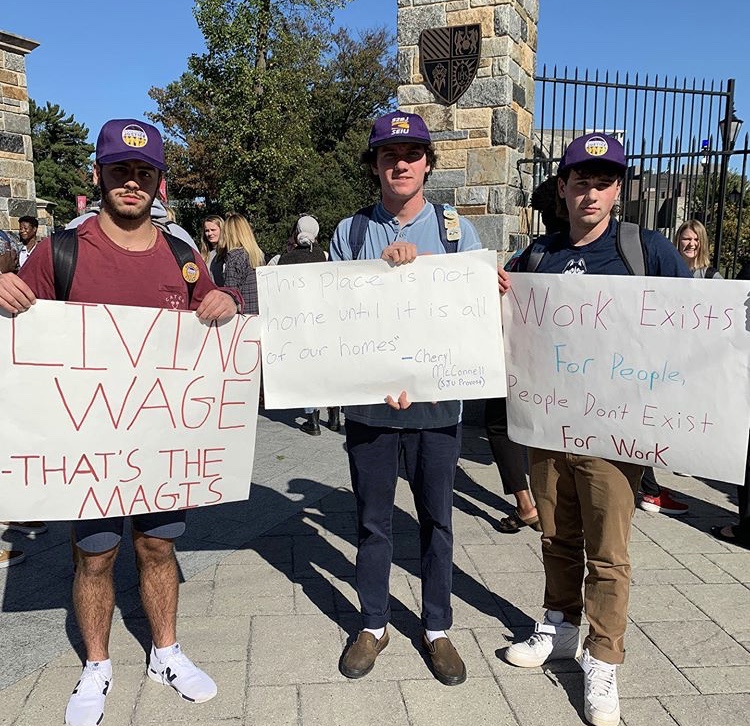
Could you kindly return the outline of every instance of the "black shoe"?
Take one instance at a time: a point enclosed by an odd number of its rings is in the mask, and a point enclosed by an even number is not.
[[[710,531],[711,535],[717,539],[730,544],[747,549],[750,549],[750,541],[747,541],[737,536],[737,527],[733,525],[729,526],[731,534],[724,534],[724,525],[717,525],[711,527]]]
[[[307,414],[307,419],[301,426],[301,430],[309,435],[318,436],[321,434],[319,422],[320,413],[318,409],[317,409],[310,414]]]
[[[327,411],[328,413],[328,428],[332,431],[336,432],[340,431],[341,426],[340,419],[340,407],[328,407]]]

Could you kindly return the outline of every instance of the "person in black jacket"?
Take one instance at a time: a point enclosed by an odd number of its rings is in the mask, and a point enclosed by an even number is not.
[[[276,264],[281,265],[318,262],[323,262],[327,260],[327,255],[317,243],[319,225],[315,217],[308,215],[301,215],[295,224],[288,239],[287,250],[280,255]],[[314,436],[320,435],[320,410],[316,408],[305,408],[306,421],[301,425],[301,431]],[[328,407],[328,426],[331,431],[340,431],[340,407]]]

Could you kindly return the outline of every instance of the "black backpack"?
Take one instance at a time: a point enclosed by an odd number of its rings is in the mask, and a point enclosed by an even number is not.
[[[348,241],[352,254],[352,260],[356,260],[364,243],[368,224],[371,219],[375,205],[370,205],[357,211],[353,216],[349,232]],[[448,240],[444,214],[446,206],[438,204],[433,205],[438,221],[438,225],[442,245],[447,253],[456,252],[459,240]]]
[[[52,233],[51,242],[55,291],[55,300],[68,301],[77,262],[78,246],[78,239],[77,228]],[[184,265],[195,261],[193,250],[186,242],[164,231],[160,228],[175,258],[177,264],[181,270]],[[188,307],[191,303],[196,282],[186,282],[188,301]]]
[[[616,239],[617,251],[631,275],[647,275],[646,255],[640,225],[628,222],[619,222]],[[548,242],[538,240],[530,244],[528,251],[528,255],[524,254],[519,260],[519,265],[515,268],[520,271],[535,272],[547,251]],[[526,258],[524,266],[524,257]]]

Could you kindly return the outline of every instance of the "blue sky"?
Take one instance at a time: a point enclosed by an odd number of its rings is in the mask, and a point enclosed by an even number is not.
[[[193,18],[191,0],[129,0],[125,4],[103,0],[1,0],[0,28],[39,41],[41,45],[26,58],[30,94],[40,104],[50,99],[89,127],[93,138],[106,118],[139,116],[155,107],[146,93],[151,86],[164,86],[184,72],[188,55],[202,50],[202,39]],[[742,132],[750,130],[750,53],[749,49],[750,3],[742,0],[627,0],[593,3],[589,0],[540,0],[538,71],[543,64],[594,69],[627,71],[693,78],[721,79],[737,78],[737,115],[747,121]],[[396,0],[354,0],[337,15],[338,23],[356,29],[385,26],[396,32]],[[121,39],[132,26],[133,39]]]

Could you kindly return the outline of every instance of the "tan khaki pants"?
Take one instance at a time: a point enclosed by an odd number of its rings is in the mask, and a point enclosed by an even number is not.
[[[624,656],[624,635],[626,627],[631,571],[628,549],[636,496],[643,470],[642,466],[592,457],[529,448],[530,482],[542,527],[542,550],[546,581],[544,605],[547,609],[562,611],[567,622],[580,626],[583,604],[591,628],[584,644],[593,657],[611,664],[623,663]],[[584,584],[584,565],[589,569]],[[582,584],[586,593],[582,597]]]

